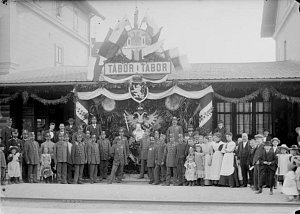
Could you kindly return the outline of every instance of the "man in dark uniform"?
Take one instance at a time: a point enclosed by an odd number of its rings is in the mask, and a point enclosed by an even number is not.
[[[9,146],[8,148],[8,142],[12,135],[12,118],[9,118],[5,121],[7,122],[5,128],[4,126],[1,132],[2,141],[5,146],[5,150],[4,152],[7,157],[8,155]]]
[[[147,161],[148,151],[150,143],[150,134],[148,128],[146,131],[145,129],[144,135],[140,143],[140,149],[139,147],[140,152],[140,156],[141,164],[139,180],[140,179],[144,178],[144,176],[146,169],[147,165]]]
[[[169,127],[166,133],[168,143],[170,139],[170,135],[172,134],[174,138],[175,142],[178,142],[179,136],[179,134],[183,135],[183,131],[182,127],[178,125],[177,117],[173,117],[172,120],[172,126]]]
[[[182,186],[184,182],[185,167],[184,166],[186,158],[188,154],[188,150],[189,148],[188,143],[183,140],[183,137],[180,133],[179,137],[179,141],[174,143],[176,143],[176,152],[177,150],[176,156],[177,172],[178,176],[177,183],[178,186]]]

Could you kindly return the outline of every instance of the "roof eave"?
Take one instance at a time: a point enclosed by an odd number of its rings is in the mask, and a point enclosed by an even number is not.
[[[262,16],[261,35],[262,38],[266,38],[273,37],[273,35],[275,31],[276,24],[277,10],[278,4],[278,0],[267,0],[269,1],[264,1],[263,12]]]

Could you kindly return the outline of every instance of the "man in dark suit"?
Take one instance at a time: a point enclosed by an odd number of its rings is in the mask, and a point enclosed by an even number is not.
[[[75,124],[74,125],[75,120],[73,118],[69,118],[68,121],[69,125],[67,125],[65,129],[66,129],[66,130],[69,134],[69,136],[72,136],[76,131],[77,133],[77,128]]]
[[[96,139],[98,140],[100,135],[101,135],[101,131],[102,129],[100,124],[97,124],[97,120],[96,116],[93,116],[91,120],[91,124],[87,126],[86,131],[90,131],[91,136],[94,135],[96,135]]]
[[[254,173],[253,177],[254,181],[254,190],[257,190],[258,192],[255,193],[259,193],[259,188],[260,172],[260,162],[262,161],[264,148],[263,140],[263,136],[261,134],[257,134],[256,136],[255,134],[255,139],[257,144],[255,152],[253,157],[253,161],[252,163],[254,167]]]
[[[264,129],[263,134],[263,142],[270,141],[271,141],[272,138],[269,134],[269,130],[268,129]]]
[[[62,123],[59,125],[59,131],[55,132],[54,137],[54,143],[57,143],[59,140],[59,136],[60,134],[65,135],[66,133],[65,125]]]
[[[225,133],[227,132],[226,128],[224,126],[224,122],[221,120],[218,121],[218,127],[214,130],[214,134],[215,133],[219,132],[221,135],[221,141],[223,142],[227,142],[226,139]]]
[[[12,118],[8,118],[6,122],[7,123],[5,127],[4,126],[1,132],[2,141],[5,146],[5,150],[4,152],[7,157],[8,153],[8,149],[9,150],[8,146],[8,142],[9,140],[12,136]]]
[[[269,141],[267,141],[266,143],[265,141],[264,148],[262,157],[262,161],[260,163],[260,172],[259,187],[259,191],[256,193],[262,193],[263,180],[268,181],[268,183],[270,187],[270,195],[273,195],[273,189],[275,182],[275,174],[277,167],[278,159],[273,150]]]
[[[248,161],[251,150],[248,140],[248,136],[247,133],[243,133],[242,136],[242,142],[240,142],[238,146],[237,157],[237,162],[241,167],[242,174],[243,180],[243,187],[247,187],[248,182],[248,178],[249,168]]]

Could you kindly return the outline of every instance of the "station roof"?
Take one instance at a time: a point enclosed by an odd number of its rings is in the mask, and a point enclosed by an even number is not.
[[[199,80],[208,82],[229,81],[239,82],[268,81],[300,81],[300,61],[278,61],[276,62],[266,62],[244,63],[192,63],[190,70],[180,71],[174,71],[168,76],[168,80],[172,81],[173,80],[184,81]],[[72,66],[63,66],[59,67],[51,67],[32,70],[26,70],[17,72],[13,72],[4,75],[0,75],[0,86],[8,86],[12,85],[16,86],[23,85],[51,85],[62,84],[66,85],[95,83],[95,81],[89,81],[87,78],[88,67]]]

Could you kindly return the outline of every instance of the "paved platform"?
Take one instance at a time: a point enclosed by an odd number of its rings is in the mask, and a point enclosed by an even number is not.
[[[54,200],[64,202],[118,202],[130,202],[137,203],[141,202],[170,203],[192,203],[245,204],[251,204],[286,205],[299,205],[300,208],[300,201],[288,202],[285,196],[280,191],[281,188],[274,190],[274,195],[269,195],[269,190],[265,188],[262,194],[256,194],[249,188],[238,188],[216,187],[210,186],[202,187],[196,186],[192,187],[188,186],[169,186],[151,185],[145,182],[134,182],[129,181],[118,184],[107,184],[106,182],[91,184],[88,183],[79,185],[73,184],[44,184],[40,183],[36,184],[26,184],[28,183],[19,184],[5,185],[5,191],[1,190],[2,200],[41,200],[39,201]]]

